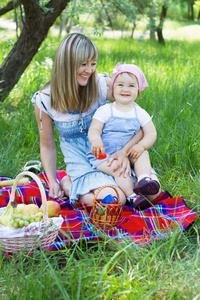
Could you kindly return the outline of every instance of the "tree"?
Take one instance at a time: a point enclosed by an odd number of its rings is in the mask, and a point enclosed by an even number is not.
[[[189,0],[187,1],[188,3],[188,18],[192,20],[193,22],[194,20],[194,0]]]
[[[161,12],[159,25],[158,25],[156,29],[158,37],[158,39],[159,43],[165,45],[165,43],[162,30],[163,30],[163,25],[166,17],[167,11],[167,6],[163,5],[162,8]]]
[[[21,5],[24,13],[23,26],[22,31],[18,39],[14,45],[12,49],[0,67],[0,101],[3,102],[18,81],[25,70],[30,63],[34,56],[37,52],[41,44],[46,37],[50,28],[54,23],[58,16],[59,16],[70,1],[71,0],[52,0],[48,1],[32,0],[19,0],[19,5]],[[46,4],[42,4],[46,2]]]
[[[12,0],[13,1],[9,1],[5,6],[0,9],[0,16],[1,16],[14,9],[19,5],[20,1],[18,0],[16,2]]]
[[[198,11],[197,20],[200,20],[200,1],[195,1],[194,7],[195,6],[196,7]]]

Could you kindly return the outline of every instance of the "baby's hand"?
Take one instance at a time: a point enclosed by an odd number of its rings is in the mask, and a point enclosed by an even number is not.
[[[92,142],[91,151],[93,155],[97,158],[99,158],[100,154],[104,156],[105,152],[105,149],[102,141],[101,138],[99,138],[97,139]]]
[[[144,151],[145,150],[144,147],[138,144],[135,145],[129,150],[128,155],[131,155],[129,156],[133,159],[138,159],[139,157]]]
[[[100,150],[98,158],[96,154],[95,157],[100,160],[105,159],[107,156],[105,152],[104,151],[104,155]]]

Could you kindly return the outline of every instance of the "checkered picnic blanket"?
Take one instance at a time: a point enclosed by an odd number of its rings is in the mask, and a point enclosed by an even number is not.
[[[64,219],[58,238],[51,247],[50,250],[54,250],[61,249],[65,245],[71,244],[80,240],[101,240],[106,237],[110,237],[120,243],[137,245],[142,246],[146,245],[157,239],[161,239],[165,238],[175,230],[182,231],[186,229],[199,215],[195,212],[188,208],[182,197],[173,197],[167,192],[163,192],[159,197],[156,205],[142,211],[138,211],[131,207],[125,206],[124,205],[122,214],[116,227],[112,229],[102,229],[92,224],[90,215],[92,206],[80,203],[67,201],[55,200],[61,205],[61,214]],[[26,203],[24,204],[34,203],[40,206],[41,202],[40,192],[38,187],[33,179],[30,183],[16,187],[16,203]],[[12,187],[10,186],[5,186],[0,189],[0,207],[6,206],[8,202]],[[48,180],[45,173],[40,173],[39,176],[45,189],[48,200]],[[57,177],[60,182],[62,177],[66,175],[66,171],[57,171]],[[0,177],[0,180],[12,179],[7,177]]]

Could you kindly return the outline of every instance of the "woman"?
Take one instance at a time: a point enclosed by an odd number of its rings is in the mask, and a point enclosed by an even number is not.
[[[98,58],[98,51],[95,44],[87,37],[78,33],[73,33],[64,38],[60,44],[56,53],[50,84],[48,82],[43,89],[35,94],[32,100],[35,104],[35,112],[40,134],[40,146],[41,158],[45,172],[48,178],[50,187],[49,196],[53,198],[57,198],[60,191],[64,191],[67,196],[72,200],[78,200],[83,203],[92,204],[95,190],[105,185],[117,186],[112,176],[103,173],[91,167],[86,155],[91,146],[87,136],[88,130],[94,113],[98,107],[106,103],[106,99],[113,101],[109,77],[102,75],[97,75],[95,66]],[[130,169],[127,154],[132,145],[142,138],[141,132],[119,152],[111,157],[108,163],[116,169],[119,169],[119,175],[124,173],[124,176],[130,175]],[[66,170],[69,177],[65,177],[60,184],[56,181],[56,152],[53,125],[57,128],[60,138],[60,146],[63,153],[66,166]],[[114,194],[113,188],[104,188],[99,195],[99,198],[103,198],[108,194]],[[118,188],[121,203],[125,204],[126,198],[123,192]]]

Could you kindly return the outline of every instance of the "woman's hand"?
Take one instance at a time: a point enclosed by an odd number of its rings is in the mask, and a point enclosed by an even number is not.
[[[112,168],[113,161],[115,161],[115,163],[112,170],[114,172],[118,170],[118,176],[120,176],[123,174],[124,177],[131,176],[131,170],[129,158],[127,156],[126,151],[125,151],[122,149],[118,151],[111,155],[107,161],[107,166],[111,167]]]
[[[49,194],[49,198],[56,199],[64,196],[64,192],[62,191],[61,193],[61,190],[60,185],[56,182],[50,184]]]
[[[130,154],[130,157],[134,160],[138,159],[139,157],[144,151],[145,150],[144,147],[139,144],[137,144],[133,146],[128,153],[129,156]]]

